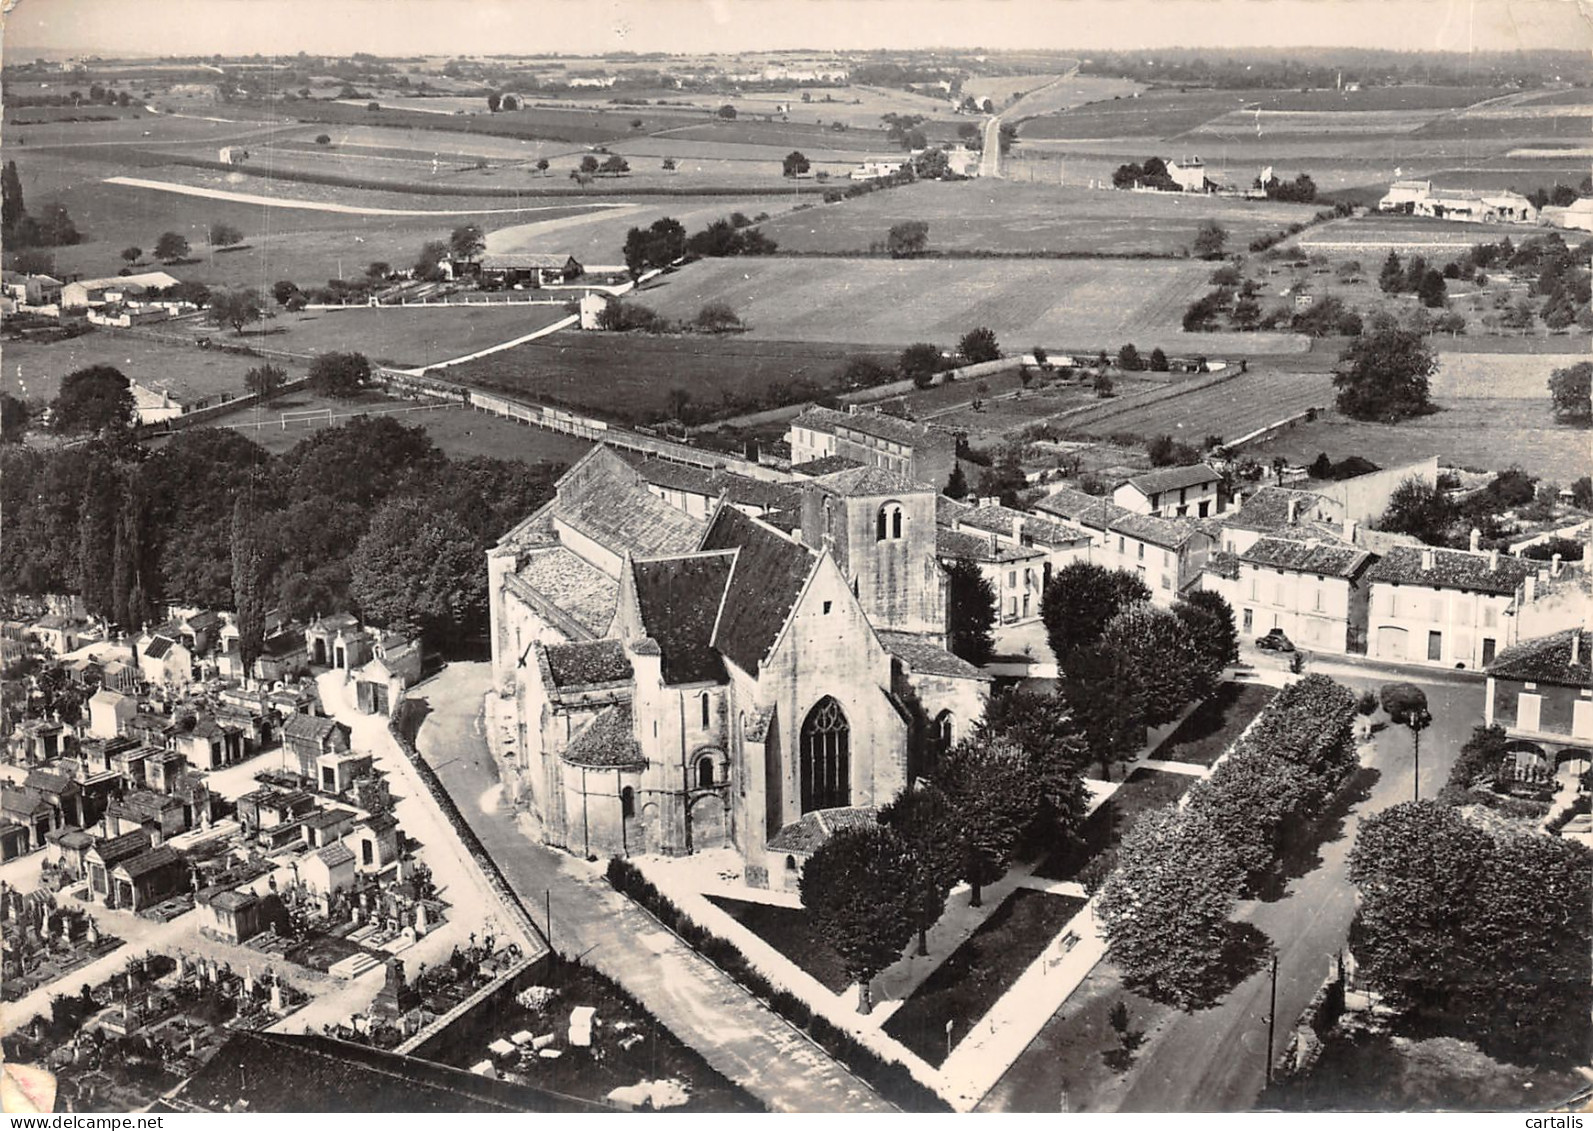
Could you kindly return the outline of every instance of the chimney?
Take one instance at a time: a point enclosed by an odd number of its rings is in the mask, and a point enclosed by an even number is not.
[[[1025,520],[1025,516],[1021,514],[1012,515],[1011,526],[1012,537],[1015,543],[1021,544],[1022,536],[1022,531]]]
[[[1489,573],[1495,573],[1498,571],[1499,561],[1499,549],[1493,549],[1489,551]]]
[[[1471,553],[1477,553],[1480,551],[1481,531],[1475,527],[1470,531],[1470,538],[1469,549]]]
[[[1551,577],[1559,577],[1562,566],[1562,555],[1556,552],[1551,559],[1551,568],[1550,573]]]
[[[1581,632],[1580,628],[1573,628],[1571,635],[1570,664],[1578,666],[1581,662],[1581,650],[1580,646]]]
[[[998,536],[994,531],[989,534],[990,551],[992,556],[999,555],[999,547]]]
[[[1423,548],[1421,552],[1421,569],[1425,572],[1433,570],[1435,563],[1435,551],[1431,548]]]
[[[1358,530],[1358,521],[1346,518],[1344,522],[1344,538],[1351,544],[1355,543]]]
[[[1298,521],[1298,499],[1292,497],[1288,500],[1287,519],[1288,525],[1295,525]]]

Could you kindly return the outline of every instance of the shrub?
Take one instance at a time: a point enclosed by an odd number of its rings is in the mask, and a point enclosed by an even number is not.
[[[598,316],[599,329],[618,332],[626,332],[636,330],[648,333],[661,333],[668,329],[668,323],[651,308],[637,302],[625,302],[617,298],[610,301]]]

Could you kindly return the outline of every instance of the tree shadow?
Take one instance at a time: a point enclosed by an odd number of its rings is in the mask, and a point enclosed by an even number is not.
[[[1381,770],[1363,766],[1355,770],[1314,820],[1285,827],[1276,863],[1272,870],[1254,882],[1253,898],[1263,902],[1275,902],[1286,895],[1289,883],[1308,874],[1321,865],[1321,850],[1324,845],[1338,841],[1344,834],[1345,821],[1352,810],[1369,797],[1372,788],[1381,776]]]
[[[407,742],[414,745],[420,729],[426,718],[434,712],[428,698],[422,697],[410,697],[403,700],[394,715],[394,726]]]

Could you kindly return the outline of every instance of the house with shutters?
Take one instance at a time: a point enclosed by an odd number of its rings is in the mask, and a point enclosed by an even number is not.
[[[1085,559],[1108,569],[1118,569],[1139,576],[1149,589],[1153,603],[1170,606],[1186,591],[1199,584],[1201,574],[1216,543],[1211,524],[1187,517],[1170,518],[1137,513],[1106,499],[1065,486],[1035,504],[1035,511],[1082,529],[1091,539]]]
[[[1158,468],[1123,480],[1116,485],[1112,498],[1113,503],[1135,513],[1163,517],[1193,517],[1204,518],[1218,514],[1221,509],[1220,474],[1208,465],[1198,463],[1193,465]]]
[[[816,406],[807,408],[791,421],[787,434],[793,468],[827,457],[843,457],[861,466],[878,467],[938,488],[945,486],[957,461],[958,432],[932,423],[913,421],[881,412],[878,408],[865,409],[852,404],[846,412]]]
[[[1488,667],[1484,718],[1488,725],[1501,725],[1511,736],[1552,743],[1593,743],[1593,669],[1590,665],[1593,632],[1584,624],[1524,641],[1499,653]]]
[[[1373,659],[1473,670],[1486,669],[1500,653],[1517,643],[1517,615],[1527,599],[1528,579],[1535,579],[1540,563],[1492,551],[1455,550],[1422,546],[1398,546],[1390,548],[1364,575],[1369,586],[1368,655]]]
[[[1297,647],[1314,652],[1339,653],[1364,652],[1370,591],[1365,576],[1377,559],[1372,553],[1342,541],[1320,538],[1260,537],[1240,553],[1216,552],[1207,562],[1201,588],[1221,594],[1234,611],[1237,628],[1243,640],[1280,628]]]

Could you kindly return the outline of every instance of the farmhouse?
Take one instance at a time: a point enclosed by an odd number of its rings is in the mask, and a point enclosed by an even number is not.
[[[514,253],[487,253],[474,260],[447,260],[441,265],[446,276],[454,279],[476,277],[484,284],[509,287],[521,286],[538,287],[568,283],[584,275],[584,267],[570,254],[518,252]]]
[[[1491,192],[1435,188],[1431,181],[1396,181],[1379,202],[1377,210],[1465,222],[1534,223],[1538,221],[1538,209],[1525,197],[1510,190]]]
[[[904,165],[904,161],[878,160],[864,161],[849,173],[849,179],[856,181],[864,181],[884,178],[900,172]]]
[[[1480,669],[1492,663],[1497,653],[1514,644],[1519,609],[1527,599],[1527,582],[1536,578],[1537,563],[1499,553],[1403,546],[1391,548],[1365,575],[1370,584],[1369,653],[1374,659]]]
[[[1593,231],[1593,197],[1585,197],[1574,202],[1568,206],[1546,206],[1540,210],[1540,221],[1549,226],[1570,230]]]
[[[179,418],[200,410],[227,403],[243,395],[200,390],[182,379],[165,377],[161,378],[146,378],[129,383],[139,424],[151,425]]]
[[[1153,602],[1171,606],[1185,590],[1197,583],[1214,544],[1213,534],[1197,520],[1189,518],[1167,518],[1138,514],[1103,498],[1065,487],[1034,505],[1036,510],[1082,528],[1091,538],[1088,559],[1111,569],[1120,569],[1139,576],[1151,592]]]
[[[796,860],[769,847],[808,813],[876,807],[892,799],[923,767],[908,765],[909,692],[927,716],[960,737],[976,719],[968,704],[982,703],[983,679],[971,668],[931,664],[927,655],[944,653],[945,577],[936,555],[935,490],[880,467],[857,467],[803,483],[800,536],[792,536],[723,502],[704,520],[677,510],[648,489],[633,468],[600,447],[560,478],[554,500],[515,528],[488,555],[497,712],[514,722],[518,748],[502,769],[506,790],[536,808],[547,840],[579,852],[684,854],[724,845],[742,852],[750,880],[780,887],[795,881]],[[882,630],[912,635],[918,652],[910,664],[881,642]]]
[[[1205,162],[1197,156],[1186,160],[1167,160],[1166,165],[1168,176],[1177,183],[1182,191],[1191,192],[1206,192],[1208,184]]]
[[[1593,741],[1593,669],[1589,666],[1593,635],[1586,627],[1579,626],[1525,641],[1501,652],[1487,668],[1485,719],[1489,725],[1502,725],[1510,735],[1554,742]]]
[[[7,270],[0,274],[0,292],[21,306],[40,307],[60,303],[63,286],[61,282],[46,274],[23,274]]]
[[[1112,497],[1115,504],[1136,513],[1159,517],[1190,516],[1204,518],[1221,511],[1220,488],[1221,476],[1205,463],[1186,466],[1161,468],[1126,479],[1117,484]]]
[[[125,276],[118,276],[80,280],[68,283],[62,287],[60,301],[63,308],[80,308],[100,306],[110,303],[118,303],[147,294],[152,289],[162,289],[178,285],[179,280],[164,272],[157,271]]]
[[[863,411],[853,404],[846,413],[815,406],[809,407],[793,420],[786,435],[792,451],[792,464],[796,467],[827,456],[840,456],[862,465],[886,469],[917,482],[944,485],[956,464],[959,434],[934,424],[916,422],[874,411]]]
[[[1377,210],[1383,212],[1399,212],[1409,214],[1414,212],[1416,203],[1429,197],[1432,192],[1432,182],[1416,180],[1396,180],[1391,185],[1389,191],[1378,201]]]

